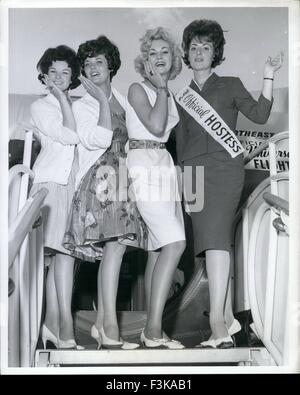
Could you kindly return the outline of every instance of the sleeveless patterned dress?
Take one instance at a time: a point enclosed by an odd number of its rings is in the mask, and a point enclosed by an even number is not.
[[[130,182],[126,165],[125,145],[128,139],[125,118],[125,112],[119,113],[111,111],[113,132],[112,144],[102,156],[95,163],[83,178],[74,196],[68,219],[64,240],[64,247],[70,250],[73,256],[83,260],[93,262],[97,259],[101,259],[103,246],[106,241],[117,240],[122,244],[145,249],[147,248],[148,236],[147,228],[130,193]]]

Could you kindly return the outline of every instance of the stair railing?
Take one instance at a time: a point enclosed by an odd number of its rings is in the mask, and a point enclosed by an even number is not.
[[[288,316],[283,317],[282,328],[282,350],[279,346],[278,340],[274,340],[275,299],[278,294],[278,271],[283,263],[278,261],[278,249],[279,237],[288,236],[288,225],[289,205],[287,200],[280,196],[279,182],[285,179],[289,180],[286,172],[277,172],[276,147],[280,141],[288,139],[290,133],[286,132],[282,132],[273,136],[258,147],[245,158],[245,164],[249,163],[253,158],[259,154],[265,149],[269,150],[270,191],[263,194],[264,201],[261,206],[257,209],[251,230],[250,237],[245,236],[243,240],[247,270],[245,274],[247,278],[245,283],[249,285],[249,301],[255,324],[253,329],[256,329],[259,336],[275,360],[278,365],[286,364],[288,360]],[[255,251],[259,228],[261,222],[268,211],[269,213],[268,251],[266,264],[267,268],[266,278],[265,301],[264,316],[260,317],[257,307],[255,274]],[[284,262],[288,272],[288,250],[285,257],[286,262]],[[286,279],[289,284],[288,278],[289,274],[287,271]],[[248,234],[245,229],[244,235]],[[286,241],[284,245],[289,245]],[[286,303],[285,298],[282,302]],[[250,240],[244,240],[248,237]],[[285,315],[286,308],[283,312]]]
[[[43,202],[48,191],[44,188],[33,196],[28,198],[29,182],[35,176],[30,167],[33,132],[26,129],[23,159],[23,165],[17,165],[10,169],[9,176],[10,181],[9,188],[9,271],[10,283],[13,283],[12,291],[9,297],[8,306],[8,366],[13,367],[29,367],[33,365],[35,351],[38,339],[40,326],[43,296],[44,278],[43,233],[42,221],[35,222],[40,215]]]

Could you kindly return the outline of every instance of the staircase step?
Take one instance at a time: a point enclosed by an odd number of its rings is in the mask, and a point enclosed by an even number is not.
[[[119,311],[117,313],[120,330],[120,335],[126,340],[139,343],[140,341],[140,335],[146,323],[146,311]],[[89,349],[96,349],[96,342],[90,335],[91,328],[96,319],[96,311],[78,311],[75,316],[75,331],[78,344],[82,345]],[[173,338],[182,342],[187,347],[194,347],[195,345],[208,338],[210,333],[206,330],[199,329],[195,329],[180,331],[172,331],[167,328],[164,328],[167,334]]]
[[[217,350],[209,349],[205,350],[197,349],[169,350],[161,350],[145,349],[144,348],[133,350],[107,350],[101,349],[97,351],[87,350],[80,351],[74,350],[67,351],[65,350],[43,350],[37,351],[36,355],[35,366],[58,366],[63,365],[76,366],[93,365],[97,366],[108,365],[129,365],[133,366],[162,364],[167,365],[179,365],[183,364],[187,365],[216,364],[238,364],[236,363],[251,361],[251,348],[238,348]]]

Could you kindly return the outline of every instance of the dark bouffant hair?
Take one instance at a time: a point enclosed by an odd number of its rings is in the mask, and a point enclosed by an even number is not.
[[[45,84],[43,80],[43,75],[48,73],[50,67],[54,61],[66,61],[72,72],[71,75],[71,83],[68,89],[74,89],[80,85],[81,83],[78,78],[80,74],[80,65],[77,59],[76,52],[69,47],[64,45],[60,45],[55,48],[49,48],[46,50],[37,64],[37,68],[39,72],[38,79],[44,84]]]
[[[96,39],[87,41],[79,46],[78,53],[77,51],[77,56],[81,66],[81,73],[85,76],[84,68],[84,64],[85,60],[89,57],[95,57],[99,55],[104,55],[107,61],[109,70],[111,70],[110,77],[110,81],[115,76],[117,72],[121,65],[120,55],[118,47],[113,43],[105,36],[100,36]]]
[[[213,68],[222,63],[225,59],[223,55],[225,40],[221,26],[215,21],[211,20],[200,19],[192,22],[184,28],[182,43],[182,48],[184,52],[183,60],[186,65],[190,68],[190,63],[188,57],[190,46],[191,41],[195,38],[205,37],[209,41],[213,43],[214,51],[215,55],[211,66]]]

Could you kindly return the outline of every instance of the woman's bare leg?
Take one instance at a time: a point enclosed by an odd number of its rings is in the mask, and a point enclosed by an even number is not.
[[[163,312],[167,299],[171,285],[175,270],[179,262],[181,256],[186,246],[185,241],[180,241],[178,242],[172,243],[162,247],[161,251],[155,265],[152,275],[150,304],[148,313],[146,326],[144,332],[146,337],[151,339],[156,338],[162,338],[162,318]]]
[[[44,323],[49,330],[58,337],[59,331],[59,320],[60,318],[57,294],[55,283],[54,271],[55,265],[55,261],[56,255],[50,256],[45,257],[45,261],[48,267],[48,271],[46,279],[46,310],[45,319]]]
[[[225,304],[224,315],[225,321],[227,328],[231,328],[230,327],[234,320],[233,308],[232,295],[232,282],[229,274],[227,290]]]
[[[146,266],[144,280],[145,278],[145,286],[146,306],[146,310],[149,311],[150,305],[151,291],[152,277],[155,266],[156,263],[160,253],[159,251],[149,251],[148,254],[147,264]]]
[[[228,336],[228,331],[225,322],[224,313],[229,274],[230,261],[229,252],[221,250],[206,250],[206,267],[208,279],[210,302],[210,325],[212,332],[212,336],[216,339],[226,337]]]
[[[106,242],[104,249],[104,253],[101,264],[102,265],[101,278],[101,283],[103,307],[103,326],[106,336],[115,340],[119,340],[119,330],[116,311],[116,303],[119,279],[120,270],[124,253],[126,249],[126,246],[122,245],[117,241]]]
[[[103,308],[102,289],[102,274],[103,260],[105,255],[105,251],[104,249],[102,258],[99,266],[97,278],[97,313],[96,318],[95,325],[99,330],[103,325],[104,313]]]
[[[61,340],[65,340],[74,339],[74,334],[73,319],[71,311],[71,306],[73,286],[74,270],[74,264],[75,260],[71,256],[60,254],[56,254],[55,269],[54,268],[55,282],[60,315],[60,326],[59,337]]]

